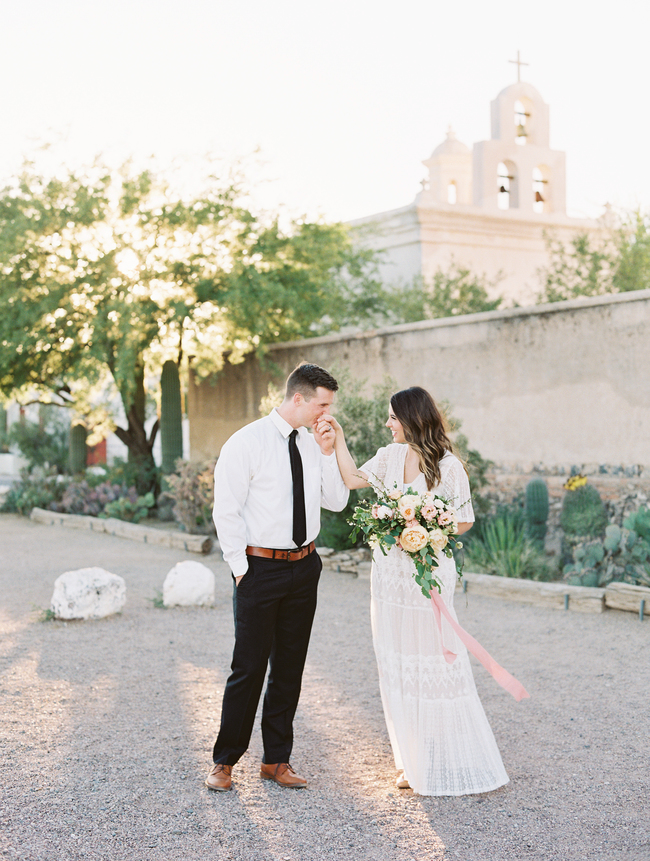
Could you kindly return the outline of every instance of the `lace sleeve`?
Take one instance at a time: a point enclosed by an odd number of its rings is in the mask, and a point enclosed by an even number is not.
[[[388,447],[381,447],[373,457],[358,469],[367,476],[370,483],[376,489],[381,488],[386,478],[388,463],[389,451]]]
[[[475,518],[472,505],[469,481],[466,473],[460,461],[454,455],[447,455],[444,459],[444,465],[441,461],[442,473],[442,486],[443,494],[457,509],[460,522],[474,522]]]

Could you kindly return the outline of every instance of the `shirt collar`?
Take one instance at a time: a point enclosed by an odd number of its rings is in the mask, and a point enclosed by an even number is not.
[[[291,425],[279,414],[275,407],[269,415],[270,419],[286,440],[288,438],[293,429]]]

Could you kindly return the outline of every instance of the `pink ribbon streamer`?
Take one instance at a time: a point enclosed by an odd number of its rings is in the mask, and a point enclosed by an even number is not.
[[[433,588],[430,594],[435,619],[440,635],[444,656],[447,663],[453,663],[457,656],[444,645],[441,618],[441,613],[445,617],[470,653],[475,656],[492,676],[498,684],[514,697],[517,702],[530,696],[521,683],[497,663],[490,655],[470,634],[466,632],[452,616],[438,591]]]

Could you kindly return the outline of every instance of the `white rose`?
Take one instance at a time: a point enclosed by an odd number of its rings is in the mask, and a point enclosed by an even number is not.
[[[428,543],[437,551],[444,549],[448,542],[448,538],[441,529],[435,528],[428,533]]]
[[[389,507],[384,505],[380,505],[377,509],[376,515],[375,515],[377,519],[387,519],[391,518],[392,514],[392,509]]]
[[[414,519],[416,507],[422,502],[418,495],[410,494],[405,494],[398,500],[398,509],[406,521]]]

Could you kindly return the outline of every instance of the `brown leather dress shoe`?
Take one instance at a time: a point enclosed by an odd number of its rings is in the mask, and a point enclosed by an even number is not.
[[[217,791],[227,791],[231,789],[232,783],[232,766],[224,764],[218,763],[211,770],[205,782],[206,786],[210,789]]]
[[[268,764],[262,763],[261,765],[260,776],[265,779],[273,780],[280,786],[288,788],[305,788],[307,784],[306,780],[302,777],[296,774],[292,767],[287,763]]]

